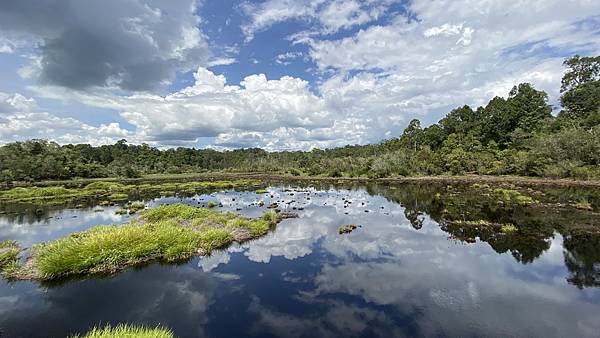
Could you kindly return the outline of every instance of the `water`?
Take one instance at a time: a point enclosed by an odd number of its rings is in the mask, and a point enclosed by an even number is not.
[[[169,326],[178,337],[231,336],[284,336],[288,337],[377,336],[495,336],[591,337],[600,335],[600,288],[600,248],[596,235],[583,240],[560,228],[563,218],[546,210],[528,211],[524,209],[510,210],[510,216],[484,205],[469,213],[485,211],[491,219],[511,217],[540,224],[535,233],[510,241],[484,233],[473,234],[442,223],[440,214],[452,207],[429,197],[440,187],[406,186],[356,186],[348,187],[271,185],[267,195],[232,191],[182,198],[160,198],[147,201],[150,206],[165,203],[182,202],[196,205],[211,200],[223,202],[223,210],[234,210],[248,216],[259,216],[266,208],[250,204],[259,200],[269,203],[278,200],[285,210],[298,212],[300,218],[283,220],[271,234],[262,238],[177,265],[154,264],[127,270],[112,277],[73,280],[51,285],[41,285],[35,282],[0,282],[0,329],[5,337],[59,337],[84,332],[94,325],[129,323]],[[15,239],[27,246],[99,224],[124,222],[136,216],[116,216],[116,207],[109,207],[100,212],[93,209],[56,209],[37,216],[0,216],[0,239]],[[351,223],[361,226],[350,234],[339,235],[338,227]],[[588,220],[595,216],[569,211],[569,219]]]

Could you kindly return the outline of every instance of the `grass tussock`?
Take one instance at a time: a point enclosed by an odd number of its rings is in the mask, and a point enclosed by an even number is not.
[[[64,238],[34,246],[27,264],[17,276],[24,279],[50,280],[67,276],[100,273],[112,273],[132,265],[154,260],[158,260],[170,262],[188,258],[198,254],[207,254],[214,250],[225,246],[235,241],[241,242],[261,236],[267,233],[280,219],[276,213],[271,211],[256,219],[244,218],[230,212],[222,212],[180,204],[160,206],[143,212],[139,219],[122,225],[97,226],[82,232],[74,233]]]
[[[125,324],[120,324],[114,327],[109,325],[103,328],[99,328],[95,327],[83,336],[77,335],[70,337],[73,338],[173,338],[175,337],[171,330],[161,327],[149,328],[142,326],[137,326]]]
[[[19,246],[16,241],[10,240],[0,241],[0,273],[5,277],[9,277],[14,271],[18,269],[18,255],[21,250]]]

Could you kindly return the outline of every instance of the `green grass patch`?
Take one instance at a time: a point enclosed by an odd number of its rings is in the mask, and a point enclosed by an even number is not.
[[[82,336],[79,335],[71,336],[71,338],[173,338],[175,337],[171,330],[161,327],[149,328],[142,326],[137,326],[125,324],[120,324],[114,327],[109,325],[103,328],[94,328],[84,335]]]
[[[265,213],[262,217],[255,219],[244,218],[230,212],[222,212],[180,204],[161,206],[142,212],[140,218],[122,225],[97,226],[51,242],[39,244],[32,248],[27,267],[15,274],[23,279],[50,280],[66,276],[116,272],[126,267],[140,263],[155,260],[170,262],[185,259],[197,254],[207,254],[214,250],[225,246],[234,241],[241,242],[264,235],[279,221],[277,214],[270,212]]]
[[[143,194],[150,193],[160,193],[164,195],[171,195],[179,192],[192,193],[204,190],[220,190],[256,186],[260,181],[241,179],[240,180],[224,181],[173,182],[156,183],[152,184],[147,183],[141,184],[127,184],[111,181],[98,181],[88,184],[82,188],[67,188],[63,186],[33,187],[19,187],[8,190],[0,191],[0,202],[20,202],[40,204],[57,204],[66,203],[74,200],[92,197],[109,201],[126,201],[131,193]]]
[[[509,223],[507,224],[503,224],[500,229],[502,233],[508,234],[509,233],[513,233],[517,231],[519,229],[514,225]]]
[[[21,250],[19,246],[16,241],[10,240],[0,241],[0,273],[5,277],[9,277],[14,271],[18,269],[18,255]]]
[[[532,197],[523,194],[516,190],[510,189],[498,188],[493,190],[494,196],[497,200],[508,205],[521,205],[521,206],[533,204],[536,202]]]

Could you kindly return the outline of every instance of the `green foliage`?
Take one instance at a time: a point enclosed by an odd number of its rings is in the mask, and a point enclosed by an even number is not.
[[[515,85],[505,98],[495,97],[484,106],[475,109],[466,105],[452,110],[438,122],[423,129],[419,120],[412,119],[399,137],[386,140],[378,144],[348,146],[325,150],[269,152],[254,148],[220,152],[215,150],[182,148],[159,150],[146,145],[131,145],[122,140],[113,145],[94,147],[85,144],[61,146],[55,143],[41,140],[11,143],[0,147],[0,181],[8,185],[15,181],[25,181],[82,177],[137,177],[143,174],[203,172],[207,171],[289,173],[294,176],[304,175],[339,177],[374,177],[452,174],[516,175],[600,179],[599,159],[600,149],[600,56],[588,57],[575,56],[564,61],[567,70],[561,82],[561,102],[563,110],[554,118],[546,92],[535,89],[529,82]],[[199,187],[172,184],[155,191],[191,191]],[[89,189],[125,193],[108,185],[104,187],[100,185]]]
[[[266,234],[278,221],[278,215],[268,212],[258,219],[243,218],[232,213],[225,213],[179,204],[161,206],[143,212],[140,219],[121,225],[96,226],[85,231],[72,234],[64,238],[34,246],[30,257],[36,275],[22,277],[49,280],[65,276],[95,273],[112,273],[132,265],[153,260],[174,261],[188,258],[198,253],[209,253],[215,249],[223,247],[235,240],[242,241]]]
[[[21,250],[19,246],[15,241],[11,240],[0,241],[0,273],[5,277],[10,277],[13,272],[18,268],[18,255]]]
[[[99,328],[95,327],[83,336],[77,335],[70,337],[73,338],[173,338],[175,337],[171,330],[162,327],[148,328],[141,326],[137,326],[125,324],[120,324],[114,327],[109,325],[103,328]]]

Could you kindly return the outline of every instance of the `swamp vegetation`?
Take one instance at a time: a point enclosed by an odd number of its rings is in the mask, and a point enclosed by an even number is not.
[[[181,261],[197,254],[206,255],[235,241],[239,243],[265,235],[281,219],[275,211],[269,211],[256,220],[240,217],[232,213],[226,213],[180,204],[160,206],[144,212],[139,218],[126,224],[109,226],[97,226],[82,232],[78,232],[58,240],[37,245],[32,248],[30,256],[22,267],[12,266],[6,274],[9,278],[20,279],[50,280],[64,277],[90,274],[113,273],[130,266],[154,260],[169,262]],[[16,243],[12,242],[8,244],[17,251]]]

